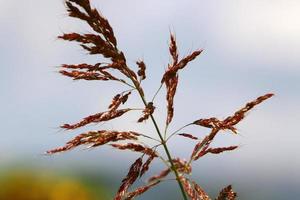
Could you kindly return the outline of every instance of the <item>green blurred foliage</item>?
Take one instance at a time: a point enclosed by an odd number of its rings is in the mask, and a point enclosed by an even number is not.
[[[2,174],[0,182],[0,199],[3,200],[95,200],[105,200],[109,199],[105,190],[97,185],[92,185],[87,184],[79,178],[67,176],[55,175],[51,173],[40,170],[41,171],[25,170],[13,170]]]

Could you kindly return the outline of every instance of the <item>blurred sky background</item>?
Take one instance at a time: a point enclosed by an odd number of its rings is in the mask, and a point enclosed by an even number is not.
[[[180,73],[180,83],[175,99],[175,116],[170,131],[197,119],[216,116],[222,118],[231,114],[249,101],[268,92],[274,92],[276,96],[255,108],[238,126],[240,135],[236,136],[225,134],[219,137],[213,145],[242,145],[237,151],[216,156],[208,156],[193,165],[195,179],[212,195],[227,184],[231,184],[240,195],[240,199],[299,199],[300,175],[299,141],[300,101],[300,0],[228,0],[224,1],[210,0],[151,0],[136,0],[116,1],[92,0],[92,4],[98,8],[109,20],[114,29],[120,48],[126,54],[129,65],[134,66],[135,61],[142,58],[147,65],[148,77],[144,83],[148,100],[154,94],[170,58],[168,54],[169,31],[175,32],[181,57],[198,48],[204,48],[204,53]],[[63,123],[75,122],[83,117],[105,110],[111,99],[116,93],[125,89],[115,84],[96,82],[75,81],[57,74],[59,64],[95,63],[99,61],[98,56],[88,56],[78,45],[57,40],[56,36],[66,32],[92,32],[85,24],[75,19],[68,18],[62,0],[0,0],[0,109],[1,136],[0,143],[0,167],[5,169],[11,166],[36,166],[49,169],[63,169],[71,171],[79,168],[91,172],[114,176],[116,181],[112,185],[112,190],[116,191],[119,183],[138,154],[121,152],[105,147],[92,150],[78,150],[54,156],[43,156],[46,150],[62,145],[76,134],[85,130],[109,128],[114,129],[143,131],[156,136],[150,122],[137,125],[135,122],[140,113],[133,113],[108,123],[92,125],[70,133],[56,128]],[[172,146],[171,151],[174,156],[188,156],[194,144],[185,139],[178,138],[171,142]],[[156,100],[157,107],[156,116],[162,126],[165,119],[165,92],[163,91]],[[203,137],[209,130],[192,127],[185,130]],[[176,199],[177,184],[165,189],[167,193],[172,193]],[[128,103],[142,105],[137,96],[132,96]],[[157,197],[159,189],[155,189],[143,198]],[[158,172],[162,166],[157,164],[152,173]],[[161,199],[169,199],[165,193],[161,193]]]

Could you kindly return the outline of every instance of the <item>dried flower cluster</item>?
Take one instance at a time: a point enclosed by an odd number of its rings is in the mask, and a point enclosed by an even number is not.
[[[89,148],[96,147],[103,145],[110,145],[116,149],[136,152],[140,154],[136,161],[132,164],[126,177],[122,180],[121,185],[114,198],[116,200],[131,200],[144,193],[151,188],[164,182],[168,176],[174,175],[182,194],[183,199],[200,200],[211,200],[209,196],[195,181],[191,180],[190,175],[192,171],[192,163],[197,160],[208,154],[218,154],[229,151],[235,150],[239,146],[219,147],[211,147],[211,144],[214,139],[221,131],[237,133],[236,125],[245,118],[245,114],[254,107],[273,96],[273,94],[266,94],[248,103],[242,108],[223,120],[213,117],[206,119],[199,119],[184,126],[174,133],[169,134],[167,129],[173,118],[174,114],[174,99],[178,83],[179,71],[187,66],[187,64],[197,58],[203,50],[197,50],[186,56],[180,60],[175,36],[171,34],[170,39],[169,52],[172,60],[169,64],[161,80],[161,85],[151,101],[147,102],[141,83],[146,79],[146,64],[141,59],[136,62],[137,68],[137,72],[127,65],[125,54],[117,48],[117,41],[112,28],[107,20],[95,9],[91,7],[89,0],[66,0],[67,11],[70,17],[79,19],[87,23],[91,28],[93,32],[88,34],[68,33],[59,36],[60,39],[77,42],[84,49],[90,54],[98,54],[110,60],[110,63],[105,62],[101,62],[94,64],[62,64],[60,73],[65,76],[78,80],[116,81],[123,85],[128,86],[129,90],[116,94],[108,106],[108,110],[88,116],[76,123],[62,125],[61,128],[68,130],[74,130],[92,123],[96,123],[108,121],[118,118],[130,111],[138,111],[142,110],[141,116],[136,122],[143,122],[147,120],[151,120],[158,134],[158,138],[153,138],[148,135],[131,131],[101,130],[91,131],[80,134],[68,142],[62,147],[47,151],[48,154],[52,154],[67,151],[82,145],[88,146]],[[168,141],[174,136],[180,136],[197,142],[188,161],[180,158],[173,158],[169,151]],[[160,130],[153,115],[155,110],[153,101],[160,89],[164,84],[166,87],[167,113],[165,127],[165,134],[163,135]],[[150,177],[145,185],[131,190],[133,183],[147,173],[154,159],[160,159],[167,167],[156,175]],[[184,128],[191,125],[202,126],[210,129],[209,135],[201,139],[191,133],[179,132]],[[140,109],[128,108],[119,108],[126,103],[132,92],[136,92],[140,97],[145,107]],[[230,185],[221,191],[216,200],[234,200],[237,196]],[[140,140],[143,136],[158,143],[154,146],[149,146]],[[161,156],[161,149],[165,152],[166,156]],[[114,75],[117,71],[118,76]]]

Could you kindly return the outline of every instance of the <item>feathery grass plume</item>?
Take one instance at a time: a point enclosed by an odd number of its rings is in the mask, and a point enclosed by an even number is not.
[[[215,117],[204,119],[199,119],[180,128],[169,134],[168,127],[172,121],[174,114],[174,101],[179,79],[179,71],[185,68],[187,64],[194,60],[201,54],[203,50],[197,50],[186,56],[180,59],[176,40],[173,34],[170,35],[169,51],[171,59],[166,70],[162,76],[159,88],[151,101],[147,101],[141,82],[146,78],[146,66],[144,61],[140,60],[135,63],[139,69],[136,73],[127,63],[126,55],[118,48],[116,38],[114,32],[107,19],[100,14],[96,9],[92,7],[89,0],[66,0],[67,11],[69,16],[81,20],[88,24],[91,29],[89,33],[65,33],[57,37],[63,40],[79,43],[80,46],[90,54],[98,54],[105,61],[99,61],[95,64],[89,64],[85,63],[77,64],[62,64],[59,73],[74,80],[97,81],[113,81],[122,86],[129,87],[124,91],[114,96],[111,102],[108,106],[108,110],[91,115],[74,124],[65,124],[60,127],[67,130],[73,130],[93,123],[106,122],[119,118],[129,111],[139,110],[143,110],[143,114],[138,120],[138,125],[145,120],[151,121],[154,126],[158,138],[133,131],[101,130],[89,131],[79,134],[65,144],[64,146],[47,151],[47,154],[53,154],[68,151],[81,146],[85,146],[92,148],[104,145],[109,145],[117,149],[136,152],[141,154],[139,158],[132,164],[127,175],[123,180],[113,200],[131,200],[141,195],[150,189],[167,180],[175,180],[178,184],[183,200],[211,200],[209,196],[200,185],[190,179],[192,171],[192,166],[193,162],[208,154],[219,154],[223,152],[236,150],[237,146],[221,147],[209,147],[220,131],[228,131],[236,133],[236,125],[245,118],[246,113],[259,104],[273,96],[270,92],[248,103],[243,107],[232,115],[222,120]],[[197,141],[197,142],[191,153],[189,160],[173,157],[169,150],[170,148],[169,141],[176,135]],[[166,88],[167,114],[163,135],[153,114],[155,109],[154,100],[164,84]],[[128,191],[133,184],[147,172],[152,165],[154,159],[159,160],[166,166],[158,175],[150,176],[147,184]],[[201,141],[198,137],[181,131],[191,125],[195,125],[209,128],[210,132]],[[132,93],[136,93],[140,98],[143,104],[143,108],[138,108],[131,106],[127,106],[127,108],[120,108],[125,104]],[[231,187],[231,185],[222,190],[216,200],[234,200],[236,196]],[[155,144],[148,145],[141,137],[153,140]],[[167,177],[173,175],[173,178],[167,179]]]
[[[237,195],[233,190],[231,185],[228,186],[221,190],[221,193],[220,191],[218,198],[217,196],[216,200],[235,200],[237,196]]]

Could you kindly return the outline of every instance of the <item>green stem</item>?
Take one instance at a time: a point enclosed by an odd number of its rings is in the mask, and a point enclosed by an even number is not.
[[[169,161],[171,165],[171,169],[174,173],[182,194],[184,200],[188,200],[186,193],[185,193],[183,185],[181,181],[180,180],[179,174],[172,160],[172,156],[171,155],[164,139],[160,131],[156,121],[152,114],[151,113],[150,117],[153,123],[157,133],[158,133],[160,139]],[[131,81],[134,83],[134,84],[145,106],[149,105],[148,104],[143,94],[140,90],[138,84],[137,86],[134,80]]]

